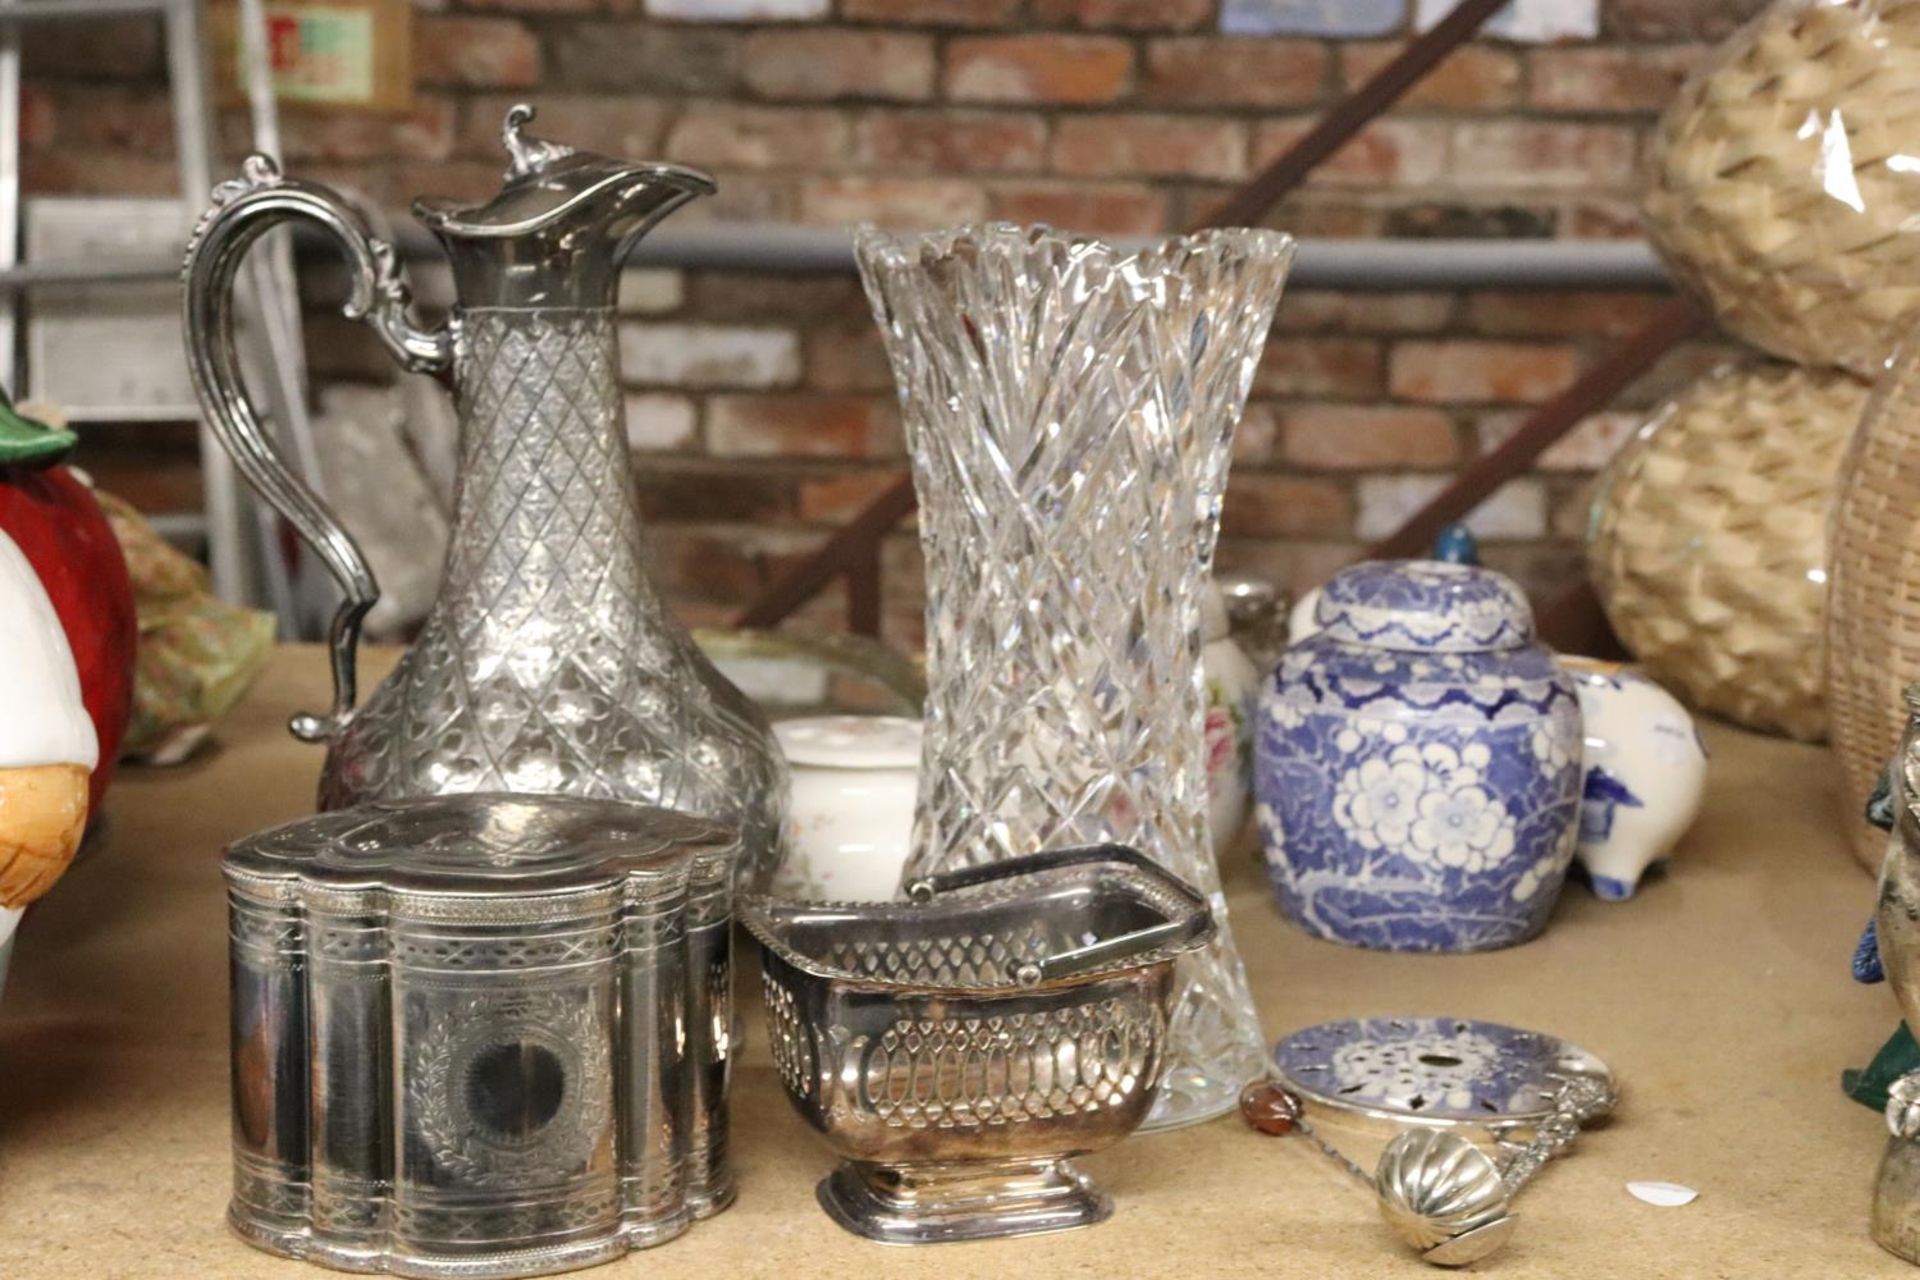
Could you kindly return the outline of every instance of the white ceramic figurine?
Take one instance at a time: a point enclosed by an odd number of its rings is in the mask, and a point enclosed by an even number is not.
[[[88,814],[89,777],[97,758],[97,737],[82,700],[80,681],[66,634],[36,573],[11,537],[0,531],[0,709],[0,884],[0,956],[7,946],[26,906],[44,894],[67,868],[81,839]]]
[[[1599,898],[1617,901],[1632,896],[1645,869],[1666,860],[1699,811],[1705,790],[1707,756],[1690,715],[1672,694],[1632,668],[1588,658],[1561,655],[1558,660],[1574,679],[1585,723],[1583,802],[1577,853]]]

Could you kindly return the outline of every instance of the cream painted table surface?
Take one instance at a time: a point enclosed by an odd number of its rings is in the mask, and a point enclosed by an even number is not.
[[[1713,768],[1710,799],[1674,870],[1625,904],[1603,904],[1573,885],[1543,940],[1506,952],[1459,959],[1368,954],[1310,940],[1280,922],[1248,854],[1226,867],[1233,923],[1269,1035],[1332,1016],[1449,1011],[1563,1033],[1607,1058],[1622,1078],[1625,1099],[1610,1126],[1586,1136],[1526,1192],[1514,1245],[1472,1272],[1496,1277],[1846,1277],[1914,1274],[1867,1239],[1867,1199],[1884,1132],[1880,1117],[1840,1096],[1839,1070],[1865,1062],[1896,1023],[1890,994],[1850,982],[1846,962],[1874,895],[1839,832],[1833,770],[1824,751],[1708,726]],[[320,754],[284,733],[287,714],[324,705],[325,663],[317,648],[288,648],[219,732],[216,748],[181,770],[126,770],[110,795],[108,835],[25,925],[0,1015],[0,1277],[11,1280],[325,1275],[242,1246],[222,1225],[228,1177],[225,919],[218,855],[225,841],[309,810]],[[1018,1241],[899,1250],[846,1236],[816,1209],[811,1188],[831,1160],[782,1097],[759,1033],[758,973],[743,963],[735,992],[752,1016],[732,1095],[738,1203],[678,1240],[584,1275],[670,1277],[1260,1276],[1329,1278],[1432,1274],[1385,1235],[1366,1196],[1298,1141],[1260,1138],[1229,1118],[1174,1133],[1138,1137],[1083,1162],[1119,1203],[1113,1220],[1090,1230]],[[1679,1181],[1702,1191],[1688,1208],[1662,1210],[1629,1198],[1622,1185],[1634,1177]],[[368,681],[392,659],[370,655]]]

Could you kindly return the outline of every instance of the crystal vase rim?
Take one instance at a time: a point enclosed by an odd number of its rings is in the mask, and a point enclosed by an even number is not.
[[[863,264],[911,267],[930,258],[951,260],[964,242],[986,247],[1016,244],[1024,253],[1053,247],[1079,258],[1104,258],[1113,268],[1143,268],[1155,263],[1161,271],[1186,259],[1240,251],[1245,258],[1266,258],[1283,267],[1290,263],[1299,243],[1291,233],[1275,229],[1250,227],[1216,227],[1185,233],[1146,238],[1147,243],[1132,250],[1102,235],[1063,230],[1044,223],[1027,225],[998,220],[967,223],[935,230],[894,232],[864,222],[848,230],[856,259]]]

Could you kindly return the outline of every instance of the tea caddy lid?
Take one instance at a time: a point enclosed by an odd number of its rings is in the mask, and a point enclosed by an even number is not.
[[[1433,653],[1473,653],[1516,649],[1534,642],[1534,624],[1530,607],[1518,585],[1504,575],[1477,566],[1428,560],[1366,562],[1341,571],[1327,583],[1316,605],[1315,620],[1325,638],[1377,649]]]
[[[459,896],[463,899],[528,897],[614,887],[634,875],[669,870],[696,856],[734,849],[739,840],[729,827],[671,810],[619,801],[496,793],[479,793],[376,802],[301,819],[241,839],[227,848],[223,866],[229,878],[296,881],[344,889],[380,889]]]

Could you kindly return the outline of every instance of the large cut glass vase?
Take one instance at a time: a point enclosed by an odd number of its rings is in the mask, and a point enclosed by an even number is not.
[[[1186,962],[1173,1015],[1168,1071],[1150,1125],[1182,1124],[1228,1110],[1243,1083],[1264,1071],[1264,1048],[1208,839],[1198,598],[1213,555],[1231,441],[1293,252],[1290,236],[1261,230],[1209,231],[1136,254],[1054,232],[994,224],[907,238],[863,230],[855,248],[898,385],[917,490],[927,578],[928,704],[911,876],[1057,848],[1113,841],[1135,846],[1209,895],[1220,927],[1214,944]]]

